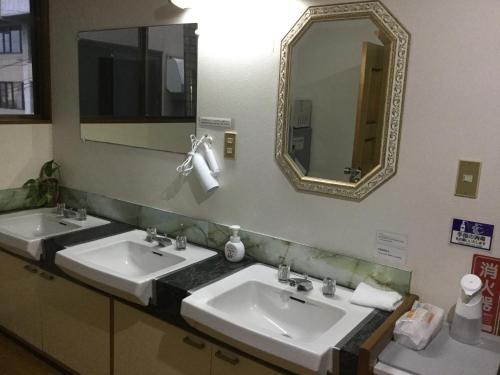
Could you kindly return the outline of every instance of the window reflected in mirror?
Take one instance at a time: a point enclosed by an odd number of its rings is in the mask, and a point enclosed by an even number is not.
[[[197,45],[196,24],[180,24],[176,25],[142,27],[107,30],[86,31],[79,34],[79,70],[80,114],[82,122],[149,122],[171,122],[194,121],[196,114],[197,66]]]

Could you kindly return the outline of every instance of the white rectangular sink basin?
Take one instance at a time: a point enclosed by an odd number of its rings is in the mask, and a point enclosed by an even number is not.
[[[131,277],[142,276],[160,271],[165,268],[173,266],[186,260],[184,257],[169,253],[156,251],[153,254],[152,247],[137,242],[127,241],[115,243],[96,249],[87,252],[83,252],[79,258],[83,261],[100,265],[114,270],[118,273],[126,277]]]
[[[324,374],[332,368],[332,350],[374,310],[349,303],[353,291],[338,286],[334,297],[326,297],[321,294],[322,282],[311,278],[314,289],[308,292],[297,291],[294,287],[278,282],[276,268],[258,264],[246,268],[214,283],[195,291],[182,302],[181,314],[192,326],[207,333],[217,332],[247,346],[283,359],[311,371]]]
[[[34,259],[39,260],[42,252],[42,240],[50,237],[93,227],[104,225],[110,223],[108,221],[88,215],[86,220],[79,221],[79,220],[65,218],[58,216],[54,213],[54,209],[48,208],[37,209],[17,212],[8,214],[0,215],[0,247],[3,247],[22,256]]]
[[[90,285],[133,302],[148,306],[151,297],[153,280],[217,254],[213,251],[189,244],[185,250],[179,251],[175,249],[175,244],[165,247],[159,247],[156,242],[150,243],[145,240],[147,232],[140,230],[134,230],[129,232],[70,247],[56,253],[55,263],[68,274]]]

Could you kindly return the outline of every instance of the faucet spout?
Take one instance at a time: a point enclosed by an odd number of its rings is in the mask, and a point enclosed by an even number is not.
[[[302,278],[290,278],[288,281],[290,286],[297,287],[297,291],[309,291],[313,289],[313,286],[312,281],[307,279],[307,275],[306,275]]]
[[[86,210],[85,208],[80,208],[76,210],[77,211],[67,208],[62,207],[62,214],[65,218],[74,219],[79,221],[83,221],[87,219],[87,215]]]
[[[163,247],[169,246],[172,245],[172,241],[166,236],[158,234],[156,228],[147,228],[147,235],[145,239],[145,241],[149,242],[151,243],[155,241],[158,242],[158,246]]]

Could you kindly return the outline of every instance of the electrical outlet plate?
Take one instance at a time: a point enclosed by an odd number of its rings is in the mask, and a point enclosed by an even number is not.
[[[235,159],[236,153],[236,137],[237,133],[235,132],[226,131],[224,134],[224,158],[229,159]]]
[[[455,194],[456,196],[472,198],[477,198],[478,193],[479,179],[481,166],[481,162],[473,161],[468,161],[460,160],[458,170],[457,177]]]

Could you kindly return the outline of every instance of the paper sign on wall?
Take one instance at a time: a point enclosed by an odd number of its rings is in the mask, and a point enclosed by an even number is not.
[[[407,238],[405,235],[383,231],[377,231],[376,233],[375,256],[380,259],[385,261],[391,263],[398,265],[402,265],[406,264],[407,252]]]
[[[471,272],[480,277],[483,283],[483,289],[482,293],[483,297],[483,302],[482,311],[483,309],[482,325],[483,331],[500,336],[500,258],[486,256],[475,254],[473,257]]]
[[[490,250],[492,237],[493,237],[494,225],[481,223],[462,219],[453,219],[453,223],[452,228],[450,242],[453,243],[485,250]]]

